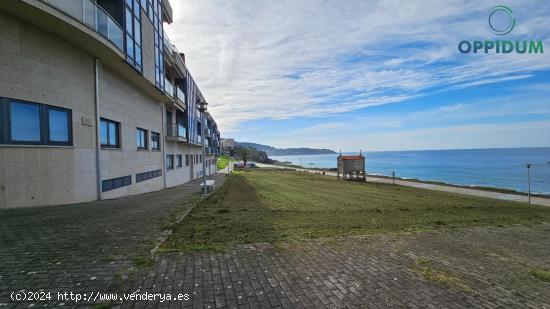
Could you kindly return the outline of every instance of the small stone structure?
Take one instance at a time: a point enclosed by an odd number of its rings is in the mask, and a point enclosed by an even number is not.
[[[353,156],[343,156],[340,152],[340,154],[337,158],[337,171],[338,179],[340,178],[340,174],[342,174],[343,179],[359,179],[366,180],[365,161],[365,155],[364,157],[360,151],[359,155]]]

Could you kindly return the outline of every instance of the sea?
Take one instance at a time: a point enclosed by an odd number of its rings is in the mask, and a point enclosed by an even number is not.
[[[550,194],[550,147],[539,148],[476,149],[458,150],[387,151],[365,152],[367,173],[378,175],[391,176],[394,171],[396,177],[429,181],[435,181],[458,185],[471,186],[478,186],[509,189],[524,192],[528,191],[529,181],[527,164],[533,164],[529,170],[531,177],[531,193]],[[323,155],[271,156],[269,158],[284,162],[288,162],[308,168],[336,168],[337,163],[336,159],[339,154],[327,154]],[[349,156],[359,153],[344,153]]]

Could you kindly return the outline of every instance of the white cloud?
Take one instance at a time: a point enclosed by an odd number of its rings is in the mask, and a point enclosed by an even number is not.
[[[258,0],[202,0],[198,1],[172,1],[175,23],[166,29],[171,39],[186,56],[189,67],[208,101],[213,114],[223,131],[237,130],[240,122],[260,118],[282,119],[300,116],[317,116],[351,111],[370,106],[398,102],[424,95],[428,89],[435,86],[455,89],[528,77],[535,71],[550,68],[550,57],[543,55],[462,55],[455,49],[460,39],[492,38],[486,27],[486,13],[497,1],[452,0],[446,1],[431,0],[414,2],[389,0],[375,1],[353,0],[344,2],[335,0],[282,0],[278,1]],[[550,25],[546,17],[550,9],[546,1],[517,1],[509,1],[520,21],[516,34],[531,36],[547,40]]]

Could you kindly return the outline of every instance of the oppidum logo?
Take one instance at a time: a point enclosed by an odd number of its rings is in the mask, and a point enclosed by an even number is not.
[[[514,41],[506,40],[487,40],[481,41],[477,40],[473,41],[463,40],[458,45],[458,49],[462,54],[475,53],[502,53],[507,54],[512,53],[523,54],[527,53],[531,54],[535,53],[544,53],[543,44],[542,40],[534,41],[518,40]],[[496,35],[507,35],[516,27],[516,21],[511,8],[502,5],[494,7],[490,10],[488,18],[488,23],[490,31]]]

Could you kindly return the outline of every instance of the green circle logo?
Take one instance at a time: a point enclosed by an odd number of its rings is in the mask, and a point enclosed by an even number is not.
[[[513,13],[511,9],[505,6],[496,6],[490,10],[488,21],[490,30],[497,35],[506,35],[512,31],[516,24],[516,20],[513,15]],[[499,18],[501,19],[503,18],[507,20],[504,25],[499,24]]]

